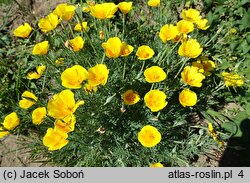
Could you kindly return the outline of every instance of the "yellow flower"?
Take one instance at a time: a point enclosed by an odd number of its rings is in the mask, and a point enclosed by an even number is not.
[[[27,23],[23,23],[25,24],[21,25],[14,30],[13,33],[16,37],[27,38],[30,34],[32,30],[32,27]]]
[[[54,95],[48,102],[47,109],[49,117],[50,116],[56,119],[62,119],[74,113],[79,106],[84,104],[84,102],[85,101],[81,100],[75,103],[74,94],[73,92],[67,89],[66,89],[57,94]]]
[[[216,66],[214,62],[210,60],[206,57],[200,57],[196,62],[192,62],[192,66],[198,67],[199,69],[198,71],[202,73],[206,76],[210,76],[213,74],[210,72],[214,70]]]
[[[50,13],[49,15],[44,18],[40,19],[38,23],[38,25],[42,32],[46,32],[45,33],[52,30],[56,28],[59,23],[59,21],[58,16],[53,13]]]
[[[161,133],[157,130],[158,129],[150,125],[145,125],[147,126],[144,126],[138,134],[138,138],[139,142],[145,147],[149,147],[148,148],[156,146],[161,140]]]
[[[63,86],[67,88],[76,89],[82,88],[81,87],[82,82],[88,78],[88,71],[83,67],[79,65],[74,65],[73,67],[67,68],[66,71],[65,69],[61,75],[62,85]]]
[[[226,72],[222,72],[222,77],[223,75],[224,82],[226,86],[227,87],[231,87],[229,86],[235,87],[239,87],[243,85],[244,83],[244,82],[240,75],[237,74],[232,72],[230,73]]]
[[[121,56],[127,56],[131,53],[133,52],[134,48],[134,47],[130,45],[125,42],[122,42],[121,47],[121,53],[120,51]]]
[[[159,36],[161,40],[165,43],[168,41],[173,39],[179,34],[177,26],[173,26],[172,24],[167,24],[163,26],[160,30]]]
[[[201,19],[200,12],[198,10],[190,8],[190,9],[187,10],[183,9],[181,15],[182,13],[182,18],[185,20],[195,23],[197,21]]]
[[[219,145],[222,145],[220,146],[224,145],[224,142],[220,140],[218,134],[217,136],[216,132],[213,127],[212,123],[209,122],[208,125],[208,131],[210,135],[211,136],[212,136],[215,141],[219,143]]]
[[[122,94],[122,97],[124,104],[129,105],[133,105],[137,103],[138,101],[139,103],[140,98],[139,94],[135,91],[131,90],[127,90],[126,92]]]
[[[10,133],[8,132],[10,131],[5,131],[1,126],[0,128],[0,138],[2,138]]]
[[[117,37],[112,37],[114,38],[110,38],[106,41],[108,42],[102,43],[102,46],[105,51],[106,56],[109,58],[116,58],[120,56],[121,52],[121,48],[122,44],[121,40]]]
[[[97,4],[93,6],[90,6],[91,15],[99,19],[101,19],[112,18],[117,10],[118,10],[118,6],[113,3],[104,3],[100,4]]]
[[[82,22],[81,24],[79,23],[75,25],[74,30],[78,32],[85,31],[89,30],[88,29],[88,25],[86,24],[89,22]]]
[[[100,30],[102,31],[99,31],[99,35],[100,39],[104,39],[105,36],[104,31]]]
[[[180,20],[177,24],[178,31],[181,33],[186,34],[187,34],[193,31],[194,29],[194,24],[192,22],[185,20]]]
[[[178,50],[178,54],[181,56],[192,58],[196,58],[197,57],[201,54],[203,49],[200,45],[198,41],[195,39],[191,39],[191,38],[186,41],[182,42],[182,43]]]
[[[57,119],[55,122],[55,128],[53,128],[57,131],[61,131],[65,133],[68,133],[74,131],[75,127],[76,120],[75,115],[71,115],[69,116],[68,116],[63,119]]]
[[[55,14],[61,18],[61,19],[65,20],[69,20],[74,16],[76,7],[72,5],[62,4],[61,4],[57,5],[57,6],[53,12]]]
[[[84,44],[84,41],[82,37],[80,36],[78,36],[73,39],[69,40],[69,44],[73,51],[77,52],[78,51],[83,48]]]
[[[198,70],[199,68],[192,66],[186,66],[182,72],[181,75],[183,82],[191,86],[197,87],[201,87],[202,85],[202,80],[206,78],[205,77],[202,73],[199,73]]]
[[[20,108],[27,109],[34,105],[38,100],[38,98],[32,93],[28,91],[25,91],[22,95],[22,100],[19,101],[19,104]]]
[[[210,26],[207,25],[208,21],[207,19],[201,19],[195,22],[195,23],[198,29],[200,29],[205,30],[209,28]]]
[[[132,8],[132,6],[133,2],[120,2],[118,5],[118,7],[123,14],[127,14]]]
[[[138,59],[141,60],[146,60],[152,58],[155,53],[153,49],[152,50],[149,46],[145,45],[143,45],[139,47],[136,53],[136,56],[138,56]]]
[[[183,107],[190,106],[194,106],[197,102],[197,97],[196,93],[188,89],[184,89],[184,91],[183,89],[179,95],[179,101]]]
[[[159,168],[164,167],[163,164],[162,164],[158,162],[159,163],[150,164],[150,167],[155,168]]]
[[[13,112],[11,113],[5,117],[4,122],[2,124],[5,129],[9,130],[9,131],[14,129],[15,128],[20,124],[20,120],[17,115],[16,112]]]
[[[159,6],[160,4],[160,0],[149,0],[148,2],[148,6],[155,7]]]
[[[168,102],[166,100],[167,97],[164,92],[163,92],[159,90],[150,90],[149,93],[148,91],[144,97],[144,100],[146,105],[152,112],[156,112],[161,110],[166,106]]]
[[[86,83],[84,86],[85,93],[88,95],[92,90],[95,92],[97,91],[97,87],[95,86],[89,85],[91,84]]]
[[[32,53],[34,55],[43,55],[47,54],[49,48],[49,44],[48,41],[42,41],[44,42],[37,43],[34,47]]]
[[[167,75],[166,74],[163,70],[163,69],[158,66],[153,66],[149,68],[147,68],[144,72],[145,80],[150,83],[160,82],[166,79]]]
[[[88,84],[89,84],[93,87],[97,86],[101,84],[101,85],[105,85],[107,81],[109,72],[109,69],[107,69],[106,65],[102,64],[98,64],[93,67],[88,69],[89,76],[88,79]]]
[[[44,107],[39,107],[35,109],[32,113],[32,123],[36,125],[40,125],[43,121],[46,116],[46,108]]]
[[[66,145],[67,145],[69,141],[67,140],[68,136],[68,134],[54,129],[52,128],[48,128],[48,129],[44,137],[43,138],[43,144],[47,147],[49,148],[47,149],[51,151],[60,149]]]
[[[64,63],[64,58],[59,58],[54,62],[58,65],[60,65]]]
[[[37,66],[36,69],[37,70],[33,72],[33,71],[28,73],[27,76],[27,77],[29,80],[34,79],[39,79],[42,75],[45,70],[46,70],[46,66],[42,65],[41,66]]]

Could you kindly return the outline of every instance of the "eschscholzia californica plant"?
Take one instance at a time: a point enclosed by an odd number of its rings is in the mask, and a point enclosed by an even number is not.
[[[121,47],[121,52],[120,53],[122,57],[130,55],[133,51],[134,49],[134,47],[130,45],[125,42],[122,42]]]
[[[107,81],[109,73],[109,69],[107,69],[107,66],[103,64],[99,64],[95,65],[95,66],[88,69],[89,76],[88,79],[88,84],[94,87],[100,85],[104,85],[108,82]]]
[[[74,131],[75,127],[76,120],[75,115],[70,115],[68,116],[63,119],[57,119],[55,122],[54,129],[57,131],[61,131],[65,133],[68,133]]]
[[[91,91],[96,92],[97,91],[97,87],[95,86],[89,85],[91,84],[86,83],[84,86],[85,93],[88,95]]]
[[[55,62],[55,64],[59,65],[63,64],[65,59],[63,58],[58,58]]]
[[[145,125],[147,126],[144,126],[138,134],[138,139],[141,144],[145,147],[150,148],[156,146],[161,140],[161,134],[158,130],[158,129],[150,125]]]
[[[82,22],[81,24],[79,23],[75,25],[74,30],[78,32],[85,31],[89,30],[88,29],[88,24],[87,26],[88,22],[84,21],[86,22]]]
[[[82,37],[80,36],[79,36],[75,37],[75,38],[68,41],[70,47],[74,52],[78,52],[79,51],[83,48],[84,44],[84,41]]]
[[[33,109],[32,116],[32,123],[35,125],[39,125],[43,122],[45,117],[46,117],[47,111],[46,113],[46,108],[44,107],[40,107],[36,108],[34,111]]]
[[[164,167],[162,163],[159,162],[157,163],[150,164],[150,167],[155,168],[160,168]]]
[[[174,39],[179,33],[177,26],[175,26],[172,24],[167,24],[163,26],[160,30],[159,36],[161,40],[165,43],[170,40]]]
[[[99,19],[104,20],[102,19],[112,18],[118,9],[118,6],[113,3],[103,3],[101,4],[97,4],[93,6],[90,6],[90,9],[91,15]]]
[[[179,100],[180,104],[184,107],[189,106],[187,107],[194,106],[197,102],[197,97],[196,93],[188,89],[185,89],[181,91],[179,95]]]
[[[195,23],[198,29],[205,30],[206,30],[211,26],[207,25],[208,21],[207,19],[201,19],[195,22]]]
[[[62,4],[61,4],[57,5],[57,6],[53,12],[55,14],[59,17],[64,20],[68,20],[67,21],[71,19],[72,19],[73,15],[74,17],[76,7],[72,5]]]
[[[61,92],[54,95],[48,102],[47,107],[48,115],[56,119],[62,119],[68,116],[73,114],[79,106],[84,104],[84,101],[82,100],[75,102],[74,95],[75,94],[71,91],[67,89],[62,91]]]
[[[41,30],[41,31],[45,33],[55,29],[56,28],[60,21],[58,17],[58,16],[53,13],[50,13],[50,14],[46,16],[46,17],[39,20],[38,25]]]
[[[166,79],[167,75],[166,74],[162,68],[158,66],[153,66],[149,68],[147,68],[144,72],[145,80],[150,83],[153,83],[160,82]]]
[[[186,9],[183,9],[181,14],[183,19],[194,23],[199,20],[201,19],[200,12],[198,10],[190,8],[191,9],[184,10]]]
[[[22,97],[22,100],[19,101],[19,104],[20,108],[27,109],[34,105],[38,100],[38,98],[32,93],[28,91],[27,91],[23,92],[23,93],[21,97]]]
[[[198,72],[199,68],[198,67],[190,66],[186,66],[183,70],[181,74],[181,75],[183,82],[191,86],[196,87],[201,87],[202,85],[202,80],[205,79],[205,76],[201,73]]]
[[[150,90],[149,93],[148,91],[144,97],[144,101],[147,107],[153,112],[157,112],[161,110],[166,106],[168,102],[166,100],[167,97],[165,93],[161,91],[156,89],[157,90]]]
[[[29,72],[27,75],[27,79],[31,80],[34,79],[39,79],[42,75],[45,70],[46,70],[46,66],[42,65],[36,67],[36,71]]]
[[[5,129],[9,131],[13,130],[15,128],[20,124],[20,120],[16,112],[13,112],[9,114],[4,118],[4,122],[2,124]]]
[[[120,2],[118,5],[119,10],[124,14],[128,14],[128,13],[132,8],[132,6],[133,2]]]
[[[206,57],[200,57],[196,62],[192,62],[192,66],[198,67],[199,69],[198,71],[202,73],[206,76],[210,76],[213,74],[211,73],[215,68],[216,66],[214,62],[210,60]]]
[[[47,148],[48,146],[48,150],[52,151],[61,149],[62,148],[66,145],[67,145],[69,141],[67,140],[68,136],[68,134],[63,132],[59,130],[56,130],[52,128],[48,128],[48,129],[44,137],[43,138],[43,143]]]
[[[222,72],[222,77],[223,75],[224,82],[226,86],[227,87],[231,87],[229,86],[235,87],[239,87],[243,85],[244,83],[244,82],[240,75],[237,74],[232,72],[230,73],[226,72]]]
[[[194,39],[191,38],[186,41],[182,42],[182,43],[178,50],[178,54],[181,56],[187,57],[190,58],[196,58],[202,53],[203,49],[200,45],[198,41],[195,39]]]
[[[0,127],[0,139],[4,137],[10,133],[11,132],[7,131],[2,127]]]
[[[105,34],[104,31],[100,30],[102,31],[99,31],[99,37],[100,39],[104,39],[105,38]]]
[[[46,55],[48,51],[49,47],[49,42],[47,41],[42,41],[44,42],[37,43],[34,47],[32,53],[34,55]]]
[[[17,27],[13,32],[13,33],[16,37],[25,38],[29,37],[30,34],[32,30],[32,28],[28,23],[24,23],[24,24]]]
[[[194,24],[192,22],[185,20],[180,20],[177,24],[177,26],[179,33],[186,34],[187,34],[193,31],[194,29]]]
[[[74,65],[73,67],[67,68],[66,71],[65,69],[61,75],[62,85],[63,86],[67,88],[76,89],[82,88],[81,87],[81,85],[84,80],[88,79],[88,71],[83,67],[79,65]]]
[[[116,37],[110,38],[106,41],[108,42],[102,43],[102,46],[105,51],[106,56],[109,58],[115,58],[119,57],[121,53],[121,49],[122,43],[120,39],[121,38]]]
[[[136,57],[137,56],[139,60],[146,60],[152,58],[155,53],[153,49],[146,45],[143,45],[139,47],[136,53]]]
[[[135,91],[130,89],[131,90],[128,90],[122,94],[123,103],[127,105],[133,105],[137,103],[138,101],[139,103],[140,97],[138,93],[138,92]]]
[[[224,145],[224,142],[219,139],[219,137],[216,132],[212,124],[212,123],[209,122],[208,125],[208,131],[210,135],[211,136],[212,136],[215,141],[219,143],[219,145],[222,145],[220,146]]]
[[[160,0],[149,0],[147,4],[149,5],[147,6],[156,7],[160,5]]]

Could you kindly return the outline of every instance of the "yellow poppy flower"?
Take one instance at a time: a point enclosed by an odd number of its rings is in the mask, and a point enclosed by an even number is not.
[[[1,126],[0,128],[0,139],[9,134],[9,131],[4,130]]]
[[[37,70],[33,72],[33,71],[28,73],[27,75],[27,79],[31,80],[32,79],[39,79],[42,75],[45,70],[46,70],[46,66],[42,65],[41,66],[37,66],[36,69]]]
[[[160,0],[149,0],[148,2],[148,6],[155,7],[159,6],[160,4]]]
[[[54,62],[58,65],[60,65],[64,63],[64,58],[59,58]]]
[[[140,98],[139,94],[135,91],[131,90],[127,90],[126,92],[122,94],[123,103],[127,105],[133,105],[137,103],[138,101],[139,103]]]
[[[24,23],[24,24],[17,27],[13,32],[13,33],[16,37],[27,38],[30,34],[32,30],[32,28],[28,23]]]
[[[122,57],[124,56],[128,56],[129,54],[133,52],[134,48],[134,47],[130,45],[125,42],[122,42],[121,47],[121,52],[120,53]]]
[[[192,66],[198,67],[199,69],[198,71],[202,73],[206,76],[210,76],[213,74],[210,72],[214,70],[216,66],[214,62],[210,60],[206,57],[200,57],[196,62],[192,62]]]
[[[172,24],[167,24],[163,26],[160,30],[159,36],[161,40],[165,43],[170,40],[174,39],[179,33],[177,26],[175,26]]]
[[[148,91],[144,97],[144,100],[147,107],[153,112],[157,112],[161,110],[166,106],[168,102],[166,100],[167,97],[165,93],[159,90],[150,90],[149,93]]]
[[[198,41],[195,39],[191,39],[191,38],[186,41],[182,42],[182,43],[178,50],[178,54],[181,56],[192,58],[196,58],[197,57],[202,53],[203,49],[200,45]]]
[[[46,17],[39,20],[38,25],[42,32],[46,32],[45,33],[52,30],[56,28],[60,21],[59,20],[58,16],[53,13],[50,13],[50,14],[46,16]]]
[[[145,45],[143,45],[139,47],[136,53],[136,57],[137,56],[139,60],[146,60],[152,58],[155,53],[153,49],[152,50],[149,46]]]
[[[90,6],[91,15],[99,19],[101,19],[112,18],[118,9],[118,6],[113,3],[103,3],[101,4],[97,4],[93,6]]]
[[[166,79],[167,75],[166,74],[163,70],[163,69],[158,66],[153,66],[149,68],[147,68],[144,72],[145,80],[150,83],[160,82]]]
[[[4,118],[4,122],[2,124],[5,129],[10,131],[11,130],[12,130],[17,127],[20,123],[20,120],[16,112],[13,112],[9,114]]]
[[[48,128],[48,129],[44,137],[43,138],[43,143],[47,148],[48,146],[48,150],[52,151],[61,149],[63,147],[68,144],[69,141],[67,140],[68,136],[68,134],[61,131],[56,130],[52,128]]]
[[[150,167],[155,168],[159,168],[164,167],[163,164],[162,164],[158,162],[159,163],[150,164]]]
[[[194,24],[192,22],[185,20],[180,20],[177,24],[177,26],[179,33],[187,34],[193,31],[194,29]]]
[[[152,147],[156,146],[161,140],[161,133],[157,130],[158,129],[150,125],[145,125],[147,126],[144,126],[138,134],[138,139],[141,144],[145,147],[151,148]]]
[[[34,111],[33,109],[32,116],[32,123],[36,125],[40,125],[44,120],[44,119],[46,116],[46,108],[44,107],[40,107],[36,108]]]
[[[57,131],[61,131],[65,133],[68,133],[74,131],[75,127],[76,120],[75,115],[71,115],[69,116],[68,116],[63,119],[57,119],[55,122],[55,128],[53,128]]]
[[[201,87],[202,85],[202,80],[206,78],[205,77],[202,73],[199,73],[198,70],[199,68],[192,66],[186,66],[182,72],[181,75],[183,82],[191,86],[197,87]]]
[[[84,45],[84,41],[82,37],[80,36],[79,36],[75,37],[75,38],[68,41],[69,43],[70,48],[74,51],[77,52],[81,50],[79,49],[82,49]]]
[[[75,103],[74,94],[73,92],[67,89],[66,89],[57,94],[54,95],[48,102],[47,109],[49,117],[50,116],[56,119],[62,119],[74,113],[79,106],[84,104],[84,102],[85,101],[81,100]]]
[[[46,55],[48,51],[49,47],[49,42],[47,41],[42,41],[44,42],[37,43],[34,47],[32,53],[34,55]]]
[[[184,91],[183,89],[179,95],[179,101],[183,107],[190,106],[194,106],[197,102],[197,97],[196,93],[188,89],[184,89]]]
[[[38,100],[38,98],[32,93],[28,91],[26,91],[22,94],[21,98],[22,96],[22,100],[19,101],[19,104],[20,108],[27,109],[34,105]]]
[[[229,86],[235,87],[239,87],[243,85],[244,83],[244,82],[240,75],[237,74],[232,72],[230,73],[226,72],[222,72],[222,77],[223,75],[224,82],[226,86],[227,87],[231,87]]]
[[[78,32],[85,31],[89,30],[88,29],[88,24],[87,26],[88,22],[82,22],[81,24],[79,23],[75,25],[74,30]]]
[[[115,58],[119,57],[121,53],[121,49],[122,43],[120,39],[121,38],[116,37],[110,38],[106,41],[108,42],[102,43],[102,46],[105,51],[106,56],[109,58]]]
[[[97,91],[97,87],[95,86],[89,85],[91,84],[86,83],[84,86],[85,93],[88,95],[91,91],[97,92],[95,91]]]
[[[195,22],[195,23],[198,29],[205,30],[209,28],[211,26],[207,25],[208,21],[207,19],[201,19]]]
[[[181,14],[183,19],[194,23],[199,20],[201,19],[200,12],[198,10],[190,8],[191,9],[184,10],[186,9],[183,9]]]
[[[133,2],[120,2],[118,5],[118,7],[123,14],[127,14],[132,8],[132,6]]]
[[[99,37],[100,39],[104,39],[105,37],[104,31],[100,30],[102,31],[99,31]]]
[[[88,84],[89,84],[94,87],[100,85],[105,85],[107,81],[109,73],[109,69],[107,69],[106,65],[102,64],[99,64],[95,65],[95,66],[88,69],[89,76],[88,79]]]
[[[53,12],[55,14],[61,18],[61,19],[69,21],[67,20],[69,20],[74,16],[76,7],[72,5],[62,4],[61,4],[57,5],[57,6]]]
[[[76,89],[82,88],[81,87],[82,82],[88,78],[88,71],[83,67],[79,65],[75,65],[75,66],[65,69],[61,75],[62,85],[63,86],[67,88]]]
[[[224,144],[224,142],[223,141],[219,139],[219,136],[216,132],[212,124],[212,123],[209,122],[208,125],[208,131],[210,135],[211,136],[212,136],[215,141],[219,143],[219,145],[223,146]]]

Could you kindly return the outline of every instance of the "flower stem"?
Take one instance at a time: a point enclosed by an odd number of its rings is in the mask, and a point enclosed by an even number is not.
[[[126,68],[126,58],[124,61],[123,73],[122,77],[124,81],[125,80],[125,76]]]
[[[168,48],[167,44],[164,48],[165,49],[161,56],[161,58],[159,60],[159,65],[161,65],[164,60],[170,55],[177,46],[179,42],[180,41],[176,42],[172,49],[166,54],[167,50],[168,51],[167,47]]]
[[[188,60],[190,59],[188,58],[189,59],[185,58],[182,60],[183,63],[178,72],[175,76],[174,78],[176,78],[183,69],[183,68]]]
[[[127,15],[123,14],[123,27],[122,34],[122,38],[124,38],[125,34],[125,24],[126,16]]]

